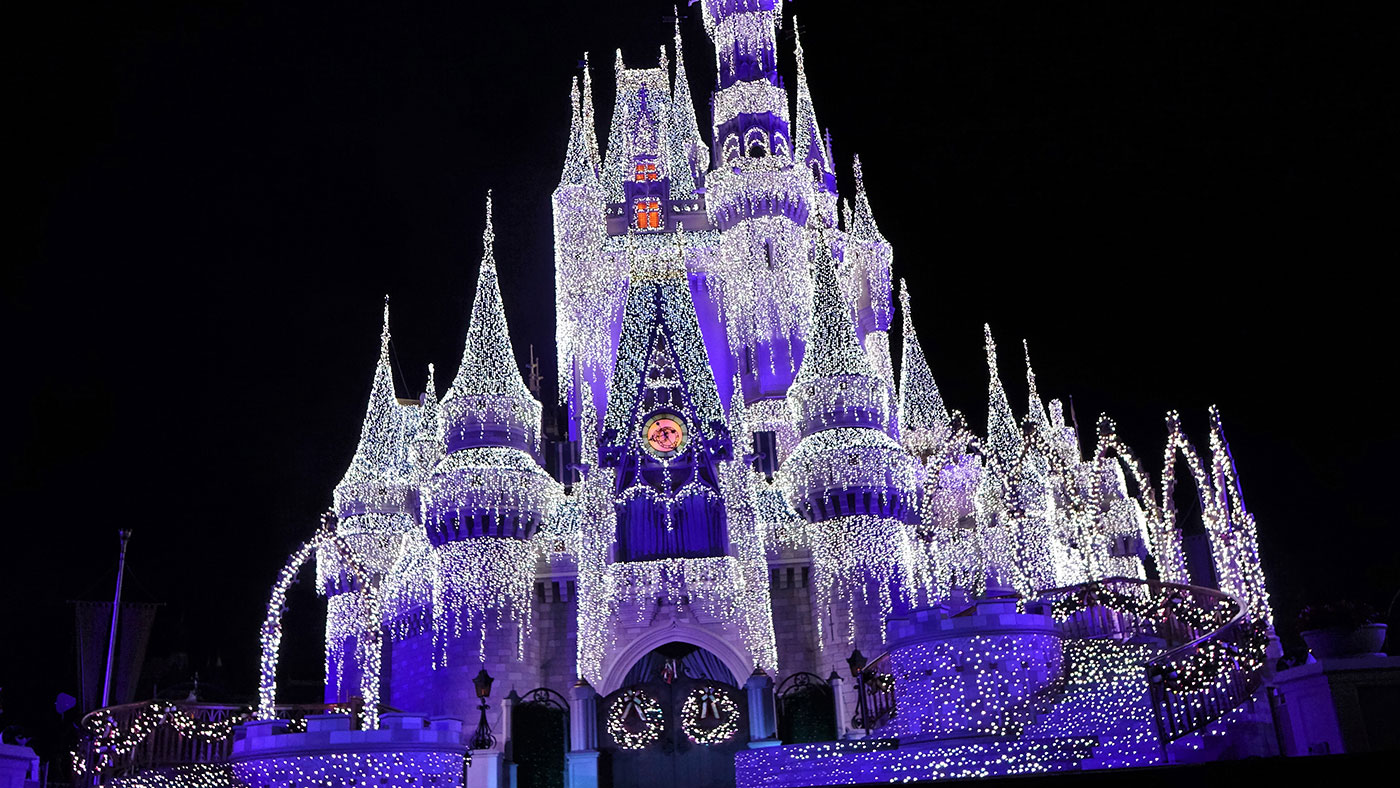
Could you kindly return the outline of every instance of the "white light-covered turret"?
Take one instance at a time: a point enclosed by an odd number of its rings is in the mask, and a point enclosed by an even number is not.
[[[613,366],[612,343],[598,340],[611,335],[615,309],[621,298],[626,271],[612,265],[613,257],[600,253],[606,238],[606,214],[604,193],[598,178],[598,155],[591,96],[591,85],[585,53],[584,87],[581,104],[576,79],[570,97],[571,125],[561,182],[552,195],[555,247],[556,343],[559,395],[573,416],[570,433],[577,440],[578,416],[584,403],[579,398],[575,380],[605,381]]]
[[[318,588],[328,596],[325,633],[327,701],[346,700],[345,694],[358,690],[361,666],[368,655],[357,645],[365,641],[365,626],[375,626],[367,617],[372,595],[400,557],[405,542],[417,531],[418,496],[408,451],[418,422],[415,406],[400,404],[395,395],[390,358],[389,308],[386,297],[379,353],[359,442],[347,472],[334,491],[335,535],[345,552],[331,542],[323,543],[317,550]]]
[[[851,602],[864,596],[867,582],[873,581],[880,591],[882,621],[890,609],[890,594],[897,577],[906,591],[914,588],[917,559],[910,524],[917,496],[918,466],[910,455],[887,432],[892,417],[888,384],[875,372],[856,338],[855,329],[836,280],[832,249],[823,230],[813,251],[812,329],[805,356],[787,397],[802,438],[779,470],[780,482],[793,509],[807,521],[806,545],[812,552],[815,605],[824,611],[834,596]],[[848,617],[842,639],[853,643],[858,635],[854,617]]]
[[[334,509],[338,518],[337,533],[343,536],[355,559],[376,575],[386,572],[397,556],[398,542],[415,524],[417,497],[409,461],[408,443],[416,420],[410,406],[400,405],[395,395],[389,353],[389,312],[386,298],[379,356],[357,448],[346,473],[334,491]],[[320,571],[323,589],[331,594],[352,582],[342,569],[332,551],[322,551]]]
[[[916,483],[913,459],[888,435],[891,413],[888,387],[872,367],[856,339],[854,328],[837,287],[831,250],[824,237],[815,246],[812,331],[805,356],[787,398],[802,438],[782,469],[791,505],[811,522],[852,514],[871,514],[903,519]]]
[[[544,472],[539,463],[541,406],[528,390],[517,367],[501,299],[494,256],[489,194],[484,249],[463,357],[454,382],[441,401],[442,430],[447,453],[424,489],[424,516],[429,537],[435,544],[482,536],[526,539],[537,529],[556,492],[553,480]]]

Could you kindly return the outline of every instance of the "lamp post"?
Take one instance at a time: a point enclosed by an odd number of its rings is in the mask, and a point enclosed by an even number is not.
[[[487,700],[490,694],[491,686],[494,680],[483,667],[473,681],[477,696],[481,702],[480,709],[481,713],[479,723],[470,743],[472,750],[487,750],[493,748],[496,742],[486,718],[486,711],[489,707]]]
[[[865,730],[867,738],[870,732],[869,715],[867,708],[866,689],[864,677],[864,670],[867,664],[867,660],[857,647],[847,660],[851,674],[856,682],[858,697],[858,705],[857,718],[852,721]]]

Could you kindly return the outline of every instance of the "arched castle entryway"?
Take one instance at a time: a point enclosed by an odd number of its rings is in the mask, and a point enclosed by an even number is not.
[[[675,622],[668,626],[647,628],[622,648],[608,655],[603,661],[602,684],[594,689],[606,697],[619,689],[631,668],[650,652],[668,643],[685,643],[705,650],[720,660],[741,685],[751,674],[754,668],[753,658],[736,644],[739,640],[737,630],[732,633],[732,638],[723,637],[710,626],[700,625],[688,625]]]
[[[635,642],[620,652],[604,682],[608,690],[598,704],[598,747],[604,754],[600,767],[600,784],[621,788],[653,788],[662,783],[670,788],[734,786],[734,755],[746,747],[749,739],[749,711],[743,684],[752,668],[726,644],[716,641],[714,650],[690,642],[653,637]]]

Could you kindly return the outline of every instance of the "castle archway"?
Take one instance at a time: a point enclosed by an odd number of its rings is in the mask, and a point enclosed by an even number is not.
[[[601,695],[610,695],[620,689],[635,665],[652,651],[670,643],[683,643],[703,649],[722,662],[740,686],[751,674],[754,668],[752,657],[736,645],[737,637],[727,639],[709,627],[675,622],[669,626],[649,628],[623,647],[604,660],[602,685],[596,688]]]
[[[599,773],[609,773],[611,788],[654,788],[660,781],[675,788],[698,787],[721,788],[735,784],[734,758],[749,742],[748,700],[740,679],[719,655],[688,642],[668,641],[643,653],[640,658],[629,664],[616,689],[602,697],[598,706],[598,749],[605,754]]]

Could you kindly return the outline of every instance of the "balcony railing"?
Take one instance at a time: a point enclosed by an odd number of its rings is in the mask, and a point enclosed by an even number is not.
[[[98,709],[86,715],[80,723],[81,739],[72,755],[75,785],[99,785],[113,779],[149,771],[202,764],[214,765],[227,764],[231,752],[236,726],[252,718],[251,706],[194,702],[148,701]],[[354,704],[299,704],[276,706],[276,717],[289,720],[292,728],[303,725],[305,716],[329,713],[347,713],[353,718],[352,727],[359,723],[358,706]]]

